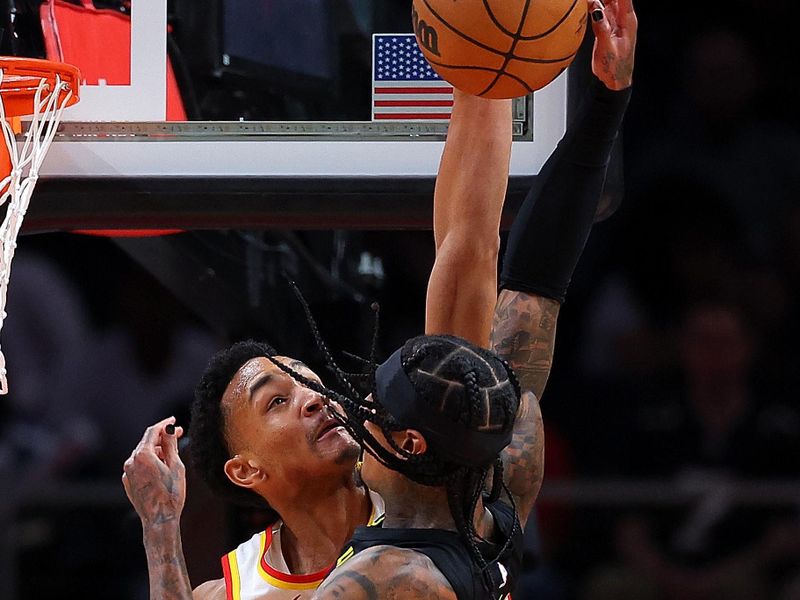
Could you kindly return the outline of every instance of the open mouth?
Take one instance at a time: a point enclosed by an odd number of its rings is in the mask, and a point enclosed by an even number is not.
[[[336,419],[330,419],[322,426],[318,432],[316,440],[319,440],[328,435],[333,433],[344,428]]]

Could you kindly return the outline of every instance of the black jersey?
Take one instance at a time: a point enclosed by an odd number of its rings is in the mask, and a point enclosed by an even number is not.
[[[374,527],[358,527],[336,566],[341,565],[358,553],[371,547],[385,545],[414,550],[429,557],[450,584],[459,600],[505,600],[514,588],[522,569],[523,539],[522,530],[518,526],[511,542],[498,561],[492,564],[490,568],[494,581],[502,584],[500,591],[496,596],[490,595],[483,583],[483,576],[473,562],[467,547],[457,532],[449,530],[433,529],[393,529]],[[506,539],[512,531],[515,516],[511,506],[499,501],[485,505],[494,518],[496,527],[500,534],[499,538]],[[500,549],[499,545],[481,541],[478,545],[487,562],[493,560]]]

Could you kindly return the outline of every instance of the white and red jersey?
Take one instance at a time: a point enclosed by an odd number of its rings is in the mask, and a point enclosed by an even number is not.
[[[262,532],[258,533],[221,558],[225,582],[227,600],[306,600],[311,598],[314,591],[322,582],[334,565],[316,573],[296,575],[290,573],[283,555],[281,544],[281,534],[283,523],[279,520]],[[373,509],[367,526],[379,526],[383,521],[385,509],[382,498],[375,492],[369,491]]]

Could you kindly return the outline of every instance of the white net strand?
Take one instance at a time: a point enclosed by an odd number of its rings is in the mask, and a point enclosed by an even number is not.
[[[2,247],[0,254],[0,332],[6,316],[6,299],[11,270],[11,264],[17,244],[17,238],[39,175],[39,171],[49,148],[55,136],[63,111],[74,94],[70,87],[56,75],[53,90],[45,77],[41,79],[34,95],[33,112],[22,148],[18,148],[15,134],[6,117],[4,105],[0,97],[0,123],[12,166],[10,174],[0,182],[0,188],[5,190],[0,197],[0,206],[7,203],[6,215],[0,227],[0,243]],[[0,395],[8,392],[6,360],[0,349]],[[0,68],[0,86],[5,74]]]

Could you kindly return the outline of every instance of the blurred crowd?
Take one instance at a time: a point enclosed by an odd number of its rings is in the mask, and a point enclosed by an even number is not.
[[[547,430],[547,476],[530,541],[529,572],[514,599],[639,600],[800,600],[800,345],[800,122],[796,109],[800,96],[791,60],[794,8],[784,1],[737,0],[724,5],[679,6],[639,2],[640,36],[634,97],[624,131],[626,197],[618,214],[595,230],[562,312],[553,374],[542,402]],[[0,524],[5,572],[29,598],[49,598],[68,588],[91,598],[146,598],[146,577],[137,521],[118,486],[121,466],[147,425],[172,413],[185,421],[193,387],[209,356],[229,340],[215,333],[110,241],[61,234],[22,239],[15,259],[2,343],[9,365],[10,394],[0,401]],[[388,349],[423,329],[424,289],[434,254],[430,232],[360,233],[357,261],[380,259],[380,277],[371,272],[368,290],[382,305],[382,347]],[[218,575],[218,556],[260,523],[258,516],[218,504],[198,485],[191,485],[184,527],[188,565],[195,583]],[[375,13],[381,13],[385,28],[406,29],[407,2],[385,0],[373,14],[366,3],[352,2],[353,26],[368,32]],[[314,304],[331,347],[346,349],[353,335],[345,322],[325,318],[341,309],[318,299]],[[108,504],[55,492],[88,483],[112,490]],[[305,235],[312,252],[334,254],[348,238]],[[603,481],[608,493],[581,498],[592,482]],[[31,490],[50,490],[57,502],[32,496]]]

